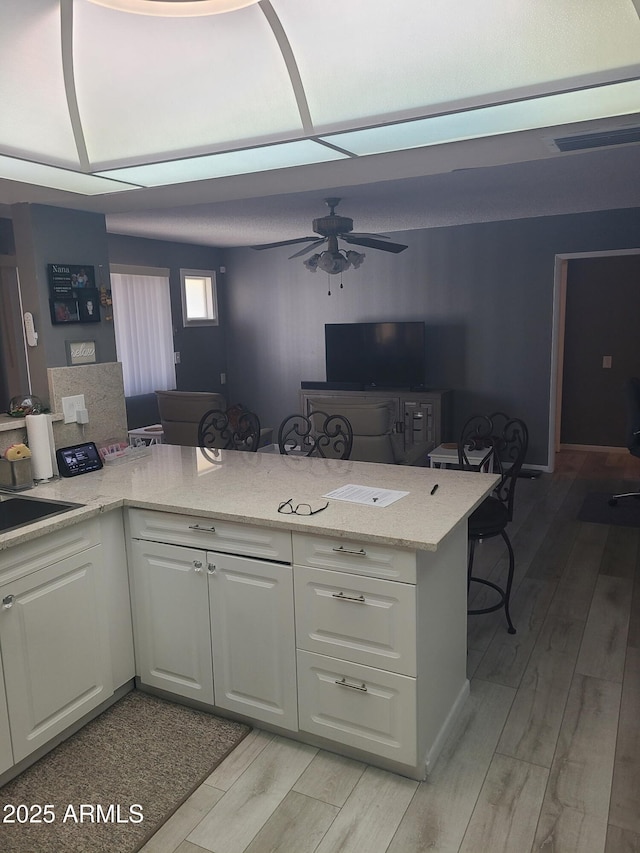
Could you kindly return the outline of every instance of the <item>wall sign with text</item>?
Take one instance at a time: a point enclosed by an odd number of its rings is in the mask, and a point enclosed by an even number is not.
[[[96,341],[86,340],[84,341],[66,341],[67,355],[67,362],[69,366],[96,363],[97,359],[96,348]]]
[[[93,323],[100,322],[100,303],[98,291],[95,282],[95,271],[93,266],[87,265],[49,264],[47,268],[50,296],[50,304],[51,320],[53,324],[86,323]]]

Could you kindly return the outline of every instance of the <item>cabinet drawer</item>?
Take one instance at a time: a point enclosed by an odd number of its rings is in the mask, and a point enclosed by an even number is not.
[[[336,570],[409,583],[416,583],[416,556],[414,551],[397,549],[391,546],[379,545],[369,542],[335,539],[307,534],[293,533],[294,564]]]
[[[203,549],[278,561],[287,563],[291,563],[291,534],[285,531],[203,517],[138,509],[131,509],[128,513],[129,534],[132,538],[149,540]]]
[[[99,520],[94,518],[52,532],[2,551],[2,571],[0,571],[0,583],[6,583],[79,553],[98,544],[100,540]]]
[[[300,731],[306,731],[338,743],[342,743],[397,762],[414,766],[417,762],[416,727],[416,681],[412,678],[303,651],[297,651]]]
[[[416,674],[415,586],[340,572],[296,566],[294,576],[297,646],[302,649],[412,676]]]

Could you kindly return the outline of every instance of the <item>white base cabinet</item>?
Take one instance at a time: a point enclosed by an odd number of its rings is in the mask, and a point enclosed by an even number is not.
[[[6,701],[2,661],[0,657],[0,775],[14,765],[10,734],[8,712]]]
[[[101,547],[97,546],[0,586],[0,639],[14,762],[18,762],[99,705],[113,693],[107,617],[102,602],[104,597]]]
[[[289,730],[297,731],[297,706],[292,565],[143,539],[131,540],[131,576],[137,673],[142,683]],[[134,534],[163,535],[162,513],[130,512],[130,529]],[[176,519],[169,514],[164,536],[184,542],[184,531],[178,530]],[[187,530],[189,520],[197,542],[209,534],[202,521],[181,517]],[[242,525],[235,525],[235,549],[240,549]],[[251,551],[258,548],[252,529]],[[224,531],[226,546],[230,541],[230,530]],[[267,546],[271,555],[273,543]]]
[[[419,551],[366,542],[137,509],[128,516],[137,671],[142,683],[293,732],[314,742],[417,778],[424,778],[431,768],[469,691],[466,675],[466,524],[462,523],[433,551]]]

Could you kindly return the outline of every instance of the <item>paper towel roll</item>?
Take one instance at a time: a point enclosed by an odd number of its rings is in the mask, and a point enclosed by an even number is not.
[[[32,469],[34,480],[46,480],[52,478],[53,474],[52,457],[52,447],[50,441],[50,428],[51,420],[50,415],[42,414],[26,415],[26,423],[28,442],[32,455]]]

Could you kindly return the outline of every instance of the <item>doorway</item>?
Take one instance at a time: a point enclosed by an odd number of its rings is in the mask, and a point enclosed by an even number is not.
[[[30,386],[23,329],[18,274],[15,266],[9,265],[0,260],[0,412],[6,412],[9,407],[9,402],[12,397],[29,393]]]
[[[637,319],[640,306],[640,250],[617,251],[557,256],[554,295],[554,321],[552,347],[549,465],[552,471],[555,453],[562,447],[596,450],[624,449],[626,420],[624,384],[628,376],[640,374],[640,339],[637,332]]]

